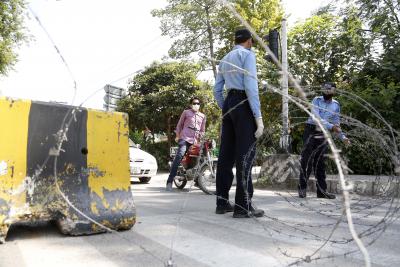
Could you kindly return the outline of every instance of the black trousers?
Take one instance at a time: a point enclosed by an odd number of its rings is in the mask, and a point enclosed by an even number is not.
[[[217,206],[226,204],[229,197],[229,193],[234,177],[232,169],[236,162],[236,176],[237,182],[235,200],[235,204],[240,206],[248,210],[251,203],[251,199],[253,195],[253,187],[251,173],[252,166],[256,148],[255,143],[256,139],[254,135],[256,128],[255,120],[250,108],[245,91],[231,90],[225,100],[223,108],[223,115],[221,137],[221,143],[218,161],[216,179],[217,201]],[[235,210],[240,211],[244,210],[235,205]],[[238,104],[243,101],[243,104]]]
[[[324,137],[322,132],[314,130],[317,128],[313,125],[307,124],[306,125],[303,137],[304,147],[301,154],[301,168],[299,182],[299,189],[307,189],[307,182],[312,171],[313,171],[317,181],[317,192],[326,191],[327,187],[326,180],[325,165],[325,161],[327,149],[327,143]]]

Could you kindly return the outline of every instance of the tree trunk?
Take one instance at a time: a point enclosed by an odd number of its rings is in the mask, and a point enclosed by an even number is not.
[[[214,78],[216,78],[217,74],[217,70],[215,58],[214,45],[214,36],[212,30],[212,26],[210,20],[210,13],[208,5],[205,9],[206,15],[207,29],[209,44],[210,53],[212,69],[213,70]]]

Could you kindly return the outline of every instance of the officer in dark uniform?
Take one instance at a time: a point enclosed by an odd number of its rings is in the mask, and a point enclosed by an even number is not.
[[[333,199],[337,196],[326,191],[327,187],[326,181],[325,164],[325,155],[328,149],[328,144],[322,132],[314,120],[310,117],[306,122],[303,138],[304,146],[301,156],[301,167],[298,190],[299,196],[301,199],[306,197],[307,182],[313,169],[316,178],[317,196],[319,198],[324,198]],[[340,127],[340,106],[339,102],[333,99],[335,93],[336,87],[335,83],[328,82],[322,85],[322,96],[315,97],[312,102],[312,114],[320,119],[324,128],[338,135],[339,138],[347,144],[350,143],[349,139],[344,135]]]
[[[214,95],[217,102],[223,113],[221,136],[221,143],[216,176],[217,205],[216,210],[216,214],[222,214],[233,211],[233,218],[261,217],[265,214],[263,210],[255,208],[252,202],[253,188],[251,173],[252,166],[255,155],[255,145],[256,139],[262,135],[264,127],[261,114],[258,87],[256,61],[256,57],[252,49],[253,41],[251,33],[246,29],[240,29],[235,32],[235,45],[232,50],[222,59],[219,65],[219,69],[214,88]],[[229,192],[234,177],[232,169],[236,163],[236,179],[237,181],[235,199],[235,205],[233,208],[229,202]],[[226,98],[224,95],[225,88],[227,91]]]

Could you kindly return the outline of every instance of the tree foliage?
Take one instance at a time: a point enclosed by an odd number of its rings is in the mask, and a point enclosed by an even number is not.
[[[362,22],[356,15],[353,10],[349,12],[345,18],[334,15],[330,13],[324,13],[312,16],[303,23],[296,26],[289,32],[288,53],[290,69],[300,80],[302,84],[309,85],[318,85],[326,81],[348,81],[354,72],[358,71],[365,61],[366,53],[370,48],[369,44],[364,35],[360,30]]]
[[[325,81],[333,81],[347,94],[359,96],[371,104],[389,123],[395,129],[400,130],[400,38],[400,25],[399,21],[400,5],[394,1],[386,0],[349,0],[345,6],[332,6],[320,9],[314,15],[303,22],[296,25],[289,34],[289,61],[291,72],[305,85],[311,86],[311,91]],[[368,157],[368,161],[360,153],[359,147],[355,146],[346,151],[350,158],[349,167],[359,173],[390,173],[390,157],[385,157],[386,162],[380,162],[384,157]],[[363,107],[351,96],[339,96],[342,112],[376,129],[381,129],[383,133],[388,133],[386,125],[369,111]],[[364,144],[369,141],[369,150],[379,150],[378,144],[366,139],[366,135],[357,134],[352,138],[363,138],[353,143]],[[306,116],[301,112],[292,112],[291,116],[301,118]],[[301,131],[297,131],[294,138],[300,139]],[[371,168],[370,166],[384,166],[379,170]]]
[[[212,67],[215,77],[217,71],[215,62],[208,59],[220,59],[226,52],[230,50],[233,44],[233,33],[241,24],[219,1],[211,0],[168,0],[168,5],[163,9],[153,10],[153,15],[161,19],[161,29],[163,35],[167,35],[175,39],[169,52],[171,57],[176,58],[186,58],[195,54],[209,63]],[[241,0],[232,1],[240,15],[244,17],[260,35],[266,34],[268,30],[278,25],[282,15],[282,11],[279,0],[263,0],[257,1]]]
[[[325,81],[335,81],[340,89],[360,97],[372,104],[395,129],[400,130],[400,46],[399,42],[400,30],[400,3],[392,0],[348,0],[343,4],[331,4],[318,10],[309,18],[293,27],[289,34],[288,50],[290,71],[305,85],[310,86],[311,91]],[[166,132],[170,138],[179,116],[188,103],[189,96],[196,94],[210,101],[202,100],[209,105],[202,107],[208,118],[208,130],[218,137],[219,130],[220,112],[212,99],[210,86],[196,79],[197,72],[201,70],[202,66],[185,63],[155,63],[131,81],[130,96],[121,102],[121,109],[130,114],[131,129],[141,130],[148,126],[153,132]],[[168,0],[166,8],[153,11],[153,15],[161,19],[162,34],[170,36],[175,40],[170,50],[170,57],[181,59],[196,55],[204,60],[219,59],[233,47],[233,32],[240,26],[240,22],[225,8],[218,1],[204,0]],[[279,27],[282,16],[282,9],[278,0],[231,0],[237,11],[261,36],[267,34],[270,29]],[[373,147],[374,140],[363,140],[367,135],[353,142],[365,145],[343,150],[349,158],[349,168],[361,173],[384,172],[391,168],[387,158],[379,157],[382,162],[375,162],[373,157],[365,157],[367,149],[372,149],[377,154],[385,152],[379,147]],[[264,93],[261,97],[263,117],[268,120],[274,145],[279,137],[281,118],[281,97],[270,93]],[[339,97],[342,107],[342,112],[376,129],[384,129],[384,123],[349,97]],[[290,113],[295,152],[300,151],[302,128],[307,115],[296,107],[290,106]],[[274,65],[265,61],[263,57],[265,53],[261,50],[257,51],[258,59],[259,79],[267,79],[275,84],[279,78],[279,73]],[[208,61],[216,75],[216,62]],[[374,166],[382,166],[378,171]]]
[[[23,21],[23,14],[25,7],[24,0],[2,0],[0,3],[0,75],[6,75],[12,66],[16,63],[17,59],[16,49],[20,46],[25,39],[26,41],[26,36],[24,32]]]
[[[142,72],[134,77],[130,83],[128,96],[119,103],[119,110],[129,114],[129,120],[131,132],[144,130],[146,127],[154,133],[164,133],[168,135],[169,146],[173,137],[173,132],[183,110],[189,107],[189,100],[194,96],[199,97],[202,101],[202,110],[207,116],[208,126],[217,120],[217,108],[212,98],[210,85],[197,79],[197,75],[200,69],[198,64],[183,62],[166,62],[162,63],[154,63],[149,66]]]
[[[400,5],[394,1],[386,0],[382,1],[374,0],[359,0],[350,2],[359,7],[359,15],[366,27],[363,31],[368,34],[369,41],[374,49],[370,52],[369,57],[362,69],[354,78],[351,84],[351,89],[376,107],[385,119],[386,118],[393,127],[398,130],[400,129],[400,26],[399,18],[400,10]]]

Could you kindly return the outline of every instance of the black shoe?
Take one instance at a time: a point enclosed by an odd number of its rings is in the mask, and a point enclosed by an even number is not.
[[[251,211],[247,212],[243,210],[238,211],[234,211],[233,216],[233,218],[241,218],[262,217],[264,215],[264,211],[260,209],[254,209],[254,207],[252,206],[250,206],[250,210]]]
[[[230,203],[228,203],[224,205],[220,205],[216,207],[216,209],[215,213],[218,214],[224,214],[228,212],[233,212],[234,209]]]
[[[317,198],[335,199],[337,197],[334,194],[326,192],[327,191],[317,191]]]
[[[256,209],[252,206],[250,207],[250,211],[252,215],[252,216],[256,217],[260,217],[264,216],[264,210],[260,209]]]
[[[306,189],[300,189],[299,187],[298,192],[299,198],[306,198],[307,194],[306,193]]]

